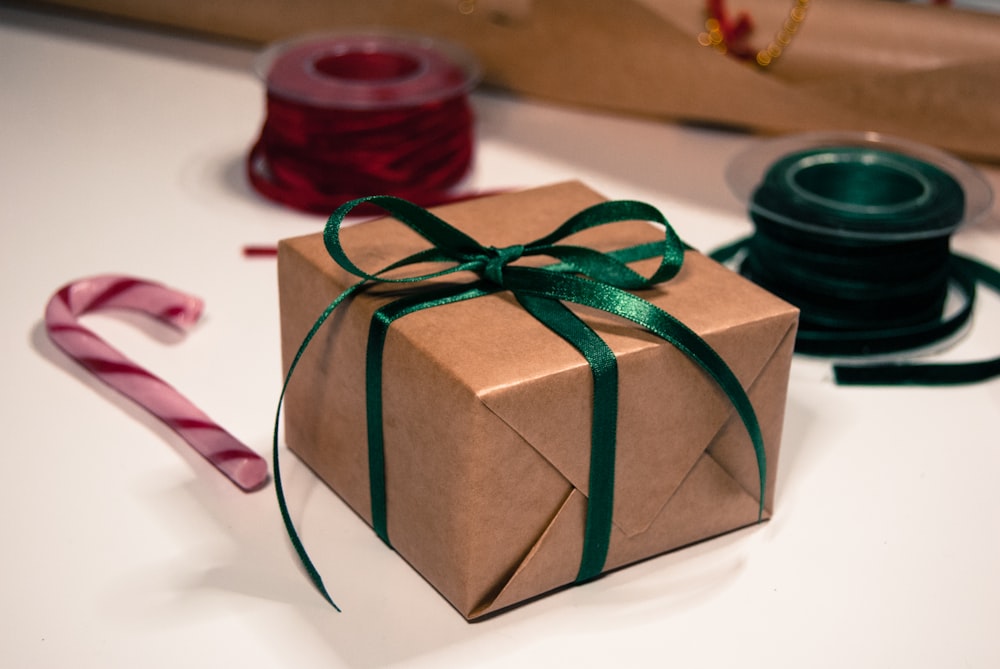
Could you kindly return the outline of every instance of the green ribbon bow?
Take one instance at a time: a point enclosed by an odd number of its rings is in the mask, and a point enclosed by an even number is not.
[[[766,484],[766,459],[763,440],[752,404],[729,366],[704,340],[667,312],[627,291],[645,289],[675,276],[682,265],[685,247],[658,209],[637,201],[613,201],[596,204],[571,217],[553,232],[527,244],[500,248],[485,246],[418,205],[390,196],[370,196],[342,204],[329,218],[324,233],[325,246],[334,261],[361,280],[344,290],[321,314],[302,342],[286,375],[275,420],[273,451],[274,482],[280,510],[291,542],[316,588],[337,610],[291,521],[280,477],[278,443],[281,404],[295,368],[317,331],[339,305],[370,283],[416,283],[459,272],[474,272],[479,280],[406,295],[380,308],[374,315],[369,332],[366,365],[366,391],[372,521],[376,533],[391,547],[387,530],[382,421],[382,354],[387,331],[394,320],[419,310],[509,289],[525,310],[577,349],[590,365],[594,392],[588,502],[583,552],[576,582],[588,581],[602,573],[610,541],[612,519],[617,415],[618,411],[617,364],[613,352],[590,327],[562,303],[567,302],[591,307],[631,320],[678,348],[699,366],[722,388],[735,408],[751,439],[758,465],[760,492],[758,519],[762,518]],[[367,203],[377,205],[430,242],[433,246],[395,262],[372,274],[351,262],[340,242],[341,221],[354,207]],[[587,247],[558,243],[570,235],[593,227],[629,220],[644,220],[664,225],[664,240],[604,253]],[[449,263],[446,268],[416,276],[389,278],[386,273],[405,266],[429,262]],[[662,260],[651,276],[646,277],[627,267],[626,262],[657,256]],[[538,268],[511,264],[528,256],[549,256],[559,262]]]

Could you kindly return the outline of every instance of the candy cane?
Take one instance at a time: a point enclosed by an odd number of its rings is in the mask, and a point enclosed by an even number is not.
[[[263,487],[268,477],[267,462],[217,424],[166,382],[135,364],[77,321],[83,314],[106,309],[121,309],[142,312],[184,332],[199,319],[204,304],[199,298],[176,291],[161,284],[124,276],[103,275],[71,282],[56,292],[47,305],[45,317],[46,329],[53,343],[102,381],[138,404],[167,425],[234,483],[247,492]]]

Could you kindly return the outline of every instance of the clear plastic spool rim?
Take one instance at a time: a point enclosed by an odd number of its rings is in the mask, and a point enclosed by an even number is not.
[[[733,159],[726,170],[726,180],[733,194],[742,201],[749,211],[796,229],[843,237],[858,238],[906,240],[940,236],[979,219],[991,209],[994,195],[989,184],[977,170],[950,154],[928,146],[873,132],[828,132],[824,133],[805,133],[756,142]],[[964,193],[964,212],[956,223],[944,229],[892,230],[885,228],[873,231],[851,230],[835,230],[788,217],[781,212],[771,211],[754,202],[753,194],[773,164],[795,153],[819,151],[830,148],[831,154],[810,156],[793,165],[786,175],[789,190],[806,200],[832,209],[876,216],[887,216],[916,208],[930,196],[927,178],[901,160],[894,160],[890,154],[897,154],[926,163],[948,174],[958,183]],[[804,171],[824,163],[829,164],[839,160],[836,151],[857,148],[859,154],[866,149],[883,152],[882,156],[873,160],[880,167],[912,182],[916,189],[912,198],[897,202],[870,204],[856,204],[825,197],[813,189],[803,188],[800,179]]]
[[[373,30],[359,32],[317,33],[275,43],[267,47],[254,59],[253,70],[271,93],[302,104],[340,109],[371,110],[415,106],[469,93],[481,79],[481,68],[473,55],[456,44],[424,36]],[[366,78],[353,75],[348,62],[352,56],[380,56],[385,65],[384,74]]]

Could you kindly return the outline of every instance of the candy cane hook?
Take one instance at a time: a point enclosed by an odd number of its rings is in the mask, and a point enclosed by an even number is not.
[[[46,308],[45,321],[47,331],[53,343],[103,382],[140,405],[173,430],[235,484],[247,492],[263,487],[268,478],[267,462],[221,427],[166,382],[131,361],[78,321],[79,317],[87,313],[107,309],[123,309],[144,313],[182,331],[188,330],[198,319],[204,306],[200,299],[153,282],[125,276],[105,275],[78,280],[65,285],[52,296]]]

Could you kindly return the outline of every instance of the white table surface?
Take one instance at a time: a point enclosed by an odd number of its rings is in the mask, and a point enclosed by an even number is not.
[[[41,322],[45,302],[63,283],[93,274],[122,273],[148,278],[200,295],[208,304],[203,322],[184,339],[135,318],[95,314],[86,323],[170,383],[267,458],[281,373],[274,259],[244,259],[241,247],[318,230],[323,220],[291,212],[258,197],[245,183],[241,162],[263,119],[263,87],[250,72],[253,50],[7,7],[0,9],[0,248],[3,272],[2,479],[0,491],[0,667],[624,667],[1000,667],[1000,422],[1000,380],[957,388],[844,388],[833,385],[825,364],[797,358],[793,367],[774,521],[639,564],[474,625],[464,620],[292,455],[282,459],[290,504],[304,540],[345,613],[335,614],[314,592],[289,548],[271,487],[243,495],[155,421],[87,376],[49,343]],[[706,250],[749,232],[749,223],[722,179],[726,163],[753,140],[742,135],[590,113],[482,92],[474,96],[479,147],[472,188],[521,187],[579,178],[611,197],[644,199],[661,208],[688,242]],[[950,356],[969,359],[1000,353],[1000,299],[982,295],[973,332]],[[957,234],[956,247],[1000,265],[1000,208],[984,221]],[[1000,169],[982,167],[995,188],[1000,188]]]

